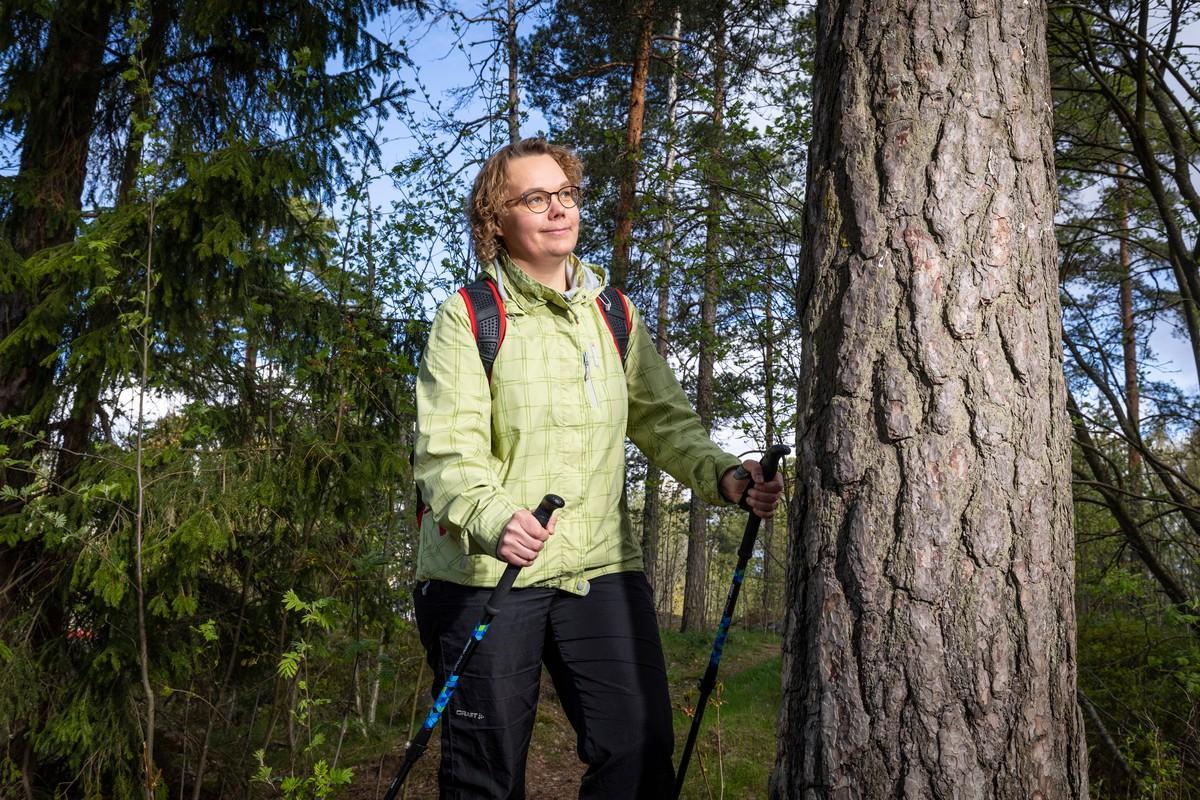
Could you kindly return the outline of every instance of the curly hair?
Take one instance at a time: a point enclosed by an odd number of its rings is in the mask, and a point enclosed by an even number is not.
[[[583,174],[582,161],[569,149],[538,138],[525,138],[517,143],[504,146],[488,158],[474,182],[468,203],[467,213],[475,252],[481,263],[493,262],[503,244],[500,223],[508,190],[507,179],[507,166],[510,161],[527,156],[549,155],[557,162],[571,184],[580,185]]]

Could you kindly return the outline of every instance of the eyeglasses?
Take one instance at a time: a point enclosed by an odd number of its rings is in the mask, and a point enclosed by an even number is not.
[[[509,200],[504,203],[506,207],[521,203],[531,212],[537,214],[544,213],[549,209],[552,197],[558,197],[560,204],[565,208],[573,208],[580,204],[582,197],[582,189],[578,186],[567,186],[555,192],[549,192],[542,190],[532,190],[524,193],[518,198]]]

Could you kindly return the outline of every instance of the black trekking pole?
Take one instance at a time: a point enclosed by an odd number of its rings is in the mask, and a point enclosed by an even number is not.
[[[750,511],[738,553],[738,560],[731,585],[706,671],[699,684],[699,696],[677,774],[672,798],[680,798],[686,773],[708,699],[715,685],[718,668],[747,565],[752,554],[762,518]],[[784,445],[774,445],[769,448],[761,464],[764,482],[770,482],[775,477],[779,464],[783,457],[790,453],[790,448]]]
[[[483,614],[453,667],[421,728],[407,746],[404,760],[386,795],[384,800],[394,800],[413,766],[426,750],[432,731],[436,726],[457,686],[461,675],[495,617],[499,614],[501,605],[515,582],[521,567],[509,564],[506,568],[501,578],[485,604]],[[533,515],[543,527],[547,526],[554,511],[563,507],[565,502],[558,495],[546,494]]]

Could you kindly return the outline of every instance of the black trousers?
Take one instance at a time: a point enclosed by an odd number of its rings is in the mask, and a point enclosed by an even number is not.
[[[603,576],[592,581],[589,593],[582,597],[552,589],[513,589],[463,674],[441,721],[440,797],[444,800],[520,800],[525,797],[525,762],[535,720],[541,667],[544,663],[577,736],[577,754],[587,766],[578,797],[610,800],[667,797],[673,786],[673,729],[665,666],[650,587],[641,571]],[[414,596],[419,632],[434,674],[432,693],[436,697],[479,618],[490,590],[432,580],[419,586]]]

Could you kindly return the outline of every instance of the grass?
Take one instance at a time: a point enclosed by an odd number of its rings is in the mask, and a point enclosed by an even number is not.
[[[769,778],[774,763],[776,742],[775,721],[781,699],[779,637],[771,634],[732,630],[727,641],[718,675],[718,686],[710,698],[684,786],[683,797],[689,800],[729,798],[740,800],[766,797]],[[676,723],[676,759],[680,757],[692,720],[682,709],[693,706],[698,695],[697,682],[707,664],[712,644],[712,633],[690,634],[663,632],[663,644],[667,659]]]

